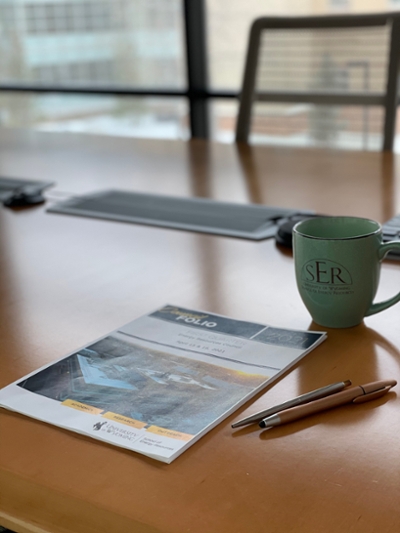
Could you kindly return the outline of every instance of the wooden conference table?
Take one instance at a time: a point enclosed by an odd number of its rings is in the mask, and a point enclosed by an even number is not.
[[[400,529],[400,402],[395,391],[379,400],[354,407],[344,407],[261,433],[255,426],[232,432],[230,423],[242,416],[331,382],[350,379],[356,384],[386,378],[400,378],[400,305],[366,319],[363,325],[346,330],[328,330],[328,340],[305,358],[280,381],[204,437],[169,465],[0,409],[0,524],[17,532],[176,533],[270,532],[323,533],[398,533]],[[272,240],[256,242],[144,226],[50,214],[42,206],[17,210],[0,208],[0,388],[164,303],[207,310],[246,320],[299,329],[315,328],[296,291],[291,253],[278,248]],[[306,208],[329,214],[348,214],[371,217],[382,222],[400,211],[398,157],[388,154],[260,147],[241,147],[208,143],[139,140],[13,131],[0,133],[0,175],[56,181],[56,187],[48,192],[49,200],[109,187],[187,196],[204,196],[224,200]],[[384,298],[400,290],[400,262],[384,262],[379,297]]]

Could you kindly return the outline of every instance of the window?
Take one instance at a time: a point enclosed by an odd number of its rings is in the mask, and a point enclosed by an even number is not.
[[[99,109],[100,117],[111,106],[99,107],[90,105],[91,98],[112,98],[121,95],[119,109],[128,109],[123,103],[136,101],[136,106],[129,106],[129,122],[134,108],[143,119],[147,112],[165,122],[165,116],[176,116],[177,123],[185,125],[176,129],[181,137],[186,135],[189,123],[195,135],[205,135],[208,129],[213,138],[226,142],[233,142],[238,104],[237,96],[240,90],[250,25],[255,18],[264,15],[309,15],[344,11],[353,12],[366,9],[363,3],[349,0],[68,0],[1,0],[0,5],[0,38],[2,53],[0,57],[0,88],[7,89],[11,83],[26,92],[33,118],[28,122],[34,127],[42,127],[41,117],[46,117],[46,125],[55,101],[45,97],[31,96],[32,91],[47,91],[52,85],[62,95],[67,90],[78,94],[81,107],[86,100],[92,118],[95,109]],[[341,83],[351,88],[367,80],[367,68],[360,64],[352,64],[341,70]],[[18,96],[0,92],[3,97],[2,124],[9,125],[19,121]],[[368,5],[369,11],[382,11],[381,0],[371,0]],[[297,128],[304,110],[295,108],[291,120],[297,115]],[[168,100],[175,111],[163,112]],[[60,97],[58,102],[71,102],[73,97]],[[71,121],[75,113],[73,105],[65,104],[71,113]],[[199,16],[205,8],[204,29]],[[400,5],[400,0],[389,0],[391,5]],[[160,98],[162,105],[152,103],[154,98]],[[206,56],[206,75],[202,70]],[[64,114],[57,124],[68,118]],[[5,109],[6,102],[10,102],[10,109]],[[276,113],[271,107],[267,113]],[[46,105],[50,106],[48,114],[45,110]],[[343,115],[343,122],[347,121],[347,115]]]

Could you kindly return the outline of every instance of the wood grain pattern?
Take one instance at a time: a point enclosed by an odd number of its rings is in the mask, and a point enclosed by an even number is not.
[[[382,399],[352,408],[344,407],[261,433],[255,426],[231,431],[230,422],[319,386],[347,378],[356,383],[388,378],[400,378],[400,305],[366,319],[362,325],[346,330],[328,330],[328,339],[268,391],[224,421],[169,466],[127,451],[0,409],[0,523],[20,533],[106,533],[205,533],[279,532],[314,533],[399,533],[400,465],[398,438],[400,431],[400,404],[395,391]],[[44,213],[43,207],[16,210],[0,209],[0,383],[1,387],[166,302],[283,327],[316,329],[297,294],[291,254],[268,240],[259,243],[173,230]],[[220,145],[200,141],[184,142],[139,140],[13,131],[0,133],[0,175],[57,181],[57,186],[48,195],[53,198],[113,187],[141,191],[313,209],[321,213],[363,215],[383,221],[400,211],[398,158],[392,154]],[[379,298],[388,297],[400,288],[400,263],[384,262]]]

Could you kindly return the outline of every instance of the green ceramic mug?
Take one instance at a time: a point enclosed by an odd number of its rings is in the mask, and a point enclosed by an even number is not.
[[[303,301],[315,322],[325,327],[342,328],[354,326],[362,322],[363,318],[386,309],[400,300],[400,293],[382,303],[373,303],[378,287],[381,263],[386,254],[393,249],[400,250],[400,242],[382,243],[382,229],[379,223],[372,220],[354,217],[316,217],[297,223],[293,230],[293,241],[294,257],[297,285]]]

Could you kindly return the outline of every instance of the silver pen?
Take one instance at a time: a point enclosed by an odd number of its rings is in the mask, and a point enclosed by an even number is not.
[[[362,403],[382,397],[389,392],[391,388],[397,384],[396,380],[383,380],[348,388],[342,391],[317,400],[282,411],[278,414],[271,415],[258,423],[261,428],[269,428],[295,421],[307,416],[347,404],[357,404]]]
[[[267,417],[284,410],[293,407],[307,403],[311,401],[319,399],[341,391],[345,388],[352,384],[350,380],[345,380],[345,381],[334,383],[317,389],[306,393],[265,410],[256,413],[237,422],[233,423],[231,427],[234,428],[240,427],[252,423],[257,423]]]

